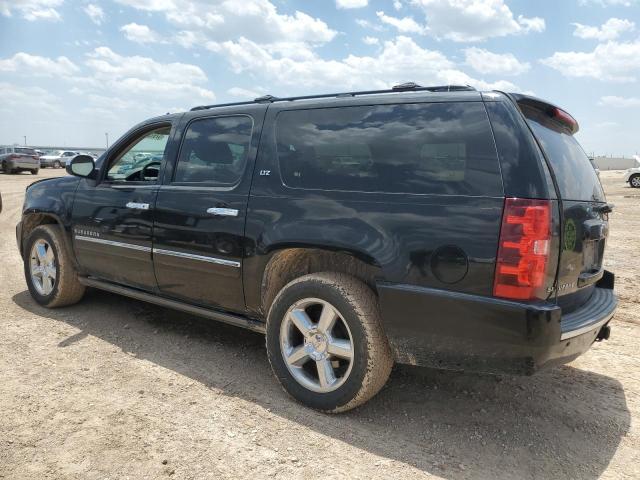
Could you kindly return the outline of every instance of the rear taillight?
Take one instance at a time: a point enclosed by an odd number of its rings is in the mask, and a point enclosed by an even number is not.
[[[541,299],[547,297],[544,291],[545,277],[549,256],[551,233],[551,202],[547,200],[537,200],[514,198],[506,198],[501,228],[493,292],[495,297],[523,300]]]

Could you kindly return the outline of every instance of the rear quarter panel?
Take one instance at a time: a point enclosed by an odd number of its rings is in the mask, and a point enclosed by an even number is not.
[[[277,112],[272,106],[267,113],[249,204],[246,231],[247,248],[243,268],[246,304],[250,311],[258,313],[260,306],[262,277],[266,265],[274,252],[287,247],[315,247],[347,252],[376,267],[380,274],[380,281],[410,284],[482,295],[491,295],[503,203],[503,197],[475,197],[451,195],[420,195],[292,189],[282,184],[276,155],[274,123]],[[464,252],[466,259],[465,266],[440,264],[440,271],[447,270],[449,266],[464,270],[462,278],[454,282],[444,282],[434,274],[436,265],[434,251],[456,247]],[[449,259],[454,264],[460,259]]]

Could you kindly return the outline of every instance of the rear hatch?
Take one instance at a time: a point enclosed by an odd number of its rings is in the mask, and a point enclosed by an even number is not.
[[[21,147],[16,147],[12,156],[13,160],[22,165],[39,165],[39,157],[34,149]]]
[[[558,191],[561,218],[560,241],[560,251],[557,278],[555,286],[558,304],[562,307],[564,313],[569,313],[584,304],[592,295],[597,281],[603,276],[603,258],[608,232],[608,215],[610,208],[606,201],[600,181],[585,152],[574,137],[579,128],[577,122],[565,111],[547,103],[531,97],[523,96],[514,96],[546,158]]]

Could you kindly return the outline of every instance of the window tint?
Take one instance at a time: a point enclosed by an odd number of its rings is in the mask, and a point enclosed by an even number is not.
[[[289,111],[280,112],[277,120],[276,137],[281,176],[286,185],[295,188],[401,193],[432,194],[502,195],[502,188],[497,157],[487,116],[482,102],[467,103],[448,103],[385,105]]]
[[[583,149],[574,137],[561,125],[537,111],[532,109],[523,108],[529,124],[547,156],[555,175],[562,198],[567,200],[590,201],[588,200],[605,201],[604,193],[596,173]]]
[[[168,140],[170,132],[170,127],[166,126],[148,132],[140,137],[112,162],[107,175],[107,180],[114,181],[143,181],[156,182],[159,172],[159,168],[163,160],[165,150]]]
[[[19,147],[15,149],[15,151],[16,153],[28,155],[36,155],[36,153],[34,149],[28,148],[23,148]]]
[[[199,119],[190,123],[185,133],[174,178],[174,183],[205,183],[226,186],[234,185],[240,180],[245,169],[251,138],[253,122],[249,116],[230,116]]]

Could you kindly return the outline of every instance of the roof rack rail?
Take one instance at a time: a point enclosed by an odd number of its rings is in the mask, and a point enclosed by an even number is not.
[[[446,92],[477,91],[473,86],[465,85],[421,86],[413,82],[408,82],[393,86],[391,89],[344,92],[299,96],[289,97],[277,97],[270,95],[265,95],[249,101],[221,104],[198,106],[191,109],[191,111],[205,110],[211,108],[244,105],[255,103],[267,103],[304,100],[314,99],[350,97],[365,95],[369,95],[418,91],[426,91],[435,93]]]

